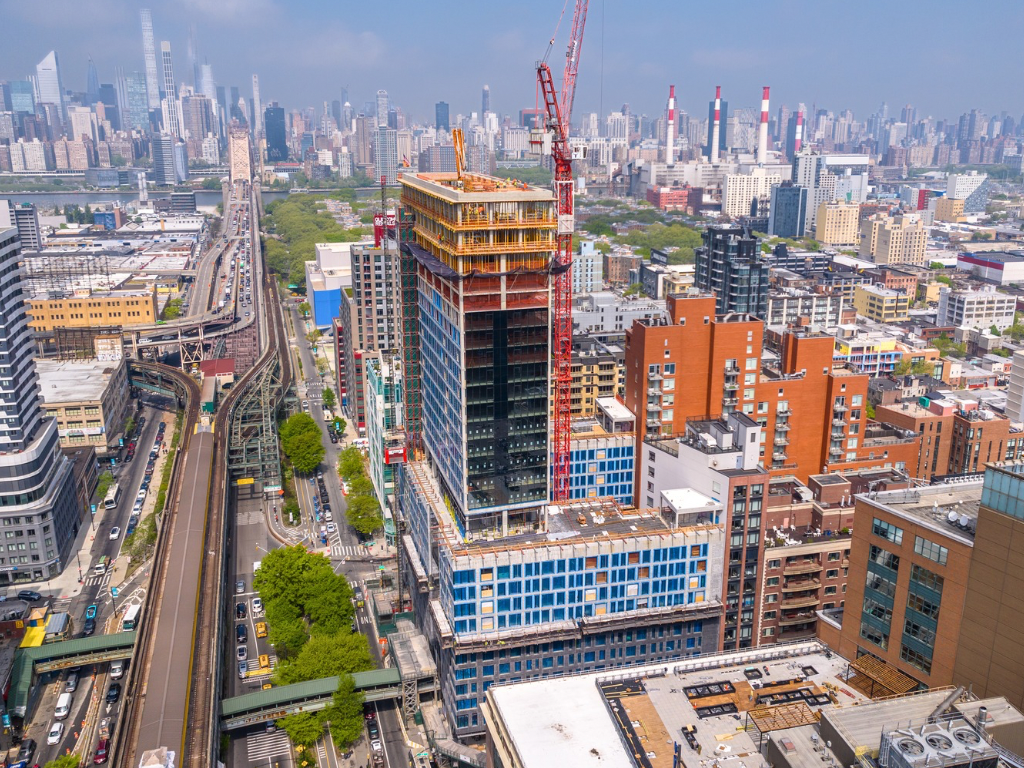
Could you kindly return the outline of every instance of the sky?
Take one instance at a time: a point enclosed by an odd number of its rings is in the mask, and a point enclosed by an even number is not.
[[[237,85],[248,99],[252,73],[259,74],[262,102],[275,100],[288,109],[316,106],[339,97],[343,86],[357,111],[382,87],[407,115],[432,123],[435,101],[448,101],[452,115],[480,110],[482,85],[490,85],[492,110],[510,114],[536,105],[535,66],[558,31],[549,59],[559,85],[573,9],[572,0],[518,0],[514,2],[298,0],[0,0],[0,79],[23,79],[52,48],[58,52],[65,88],[84,91],[88,56],[96,62],[101,83],[113,81],[115,64],[129,71],[144,69],[138,8],[152,8],[155,38],[172,42],[176,80],[192,84],[186,45],[188,24],[195,25],[201,60],[211,64],[218,85]],[[1024,27],[1024,1],[990,0],[974,6],[955,0],[591,0],[581,56],[574,115],[612,111],[629,102],[632,113],[662,114],[670,83],[676,85],[677,107],[700,118],[719,84],[731,108],[760,106],[761,86],[772,86],[772,109],[801,102],[836,111],[850,108],[861,121],[887,101],[891,117],[909,102],[924,116],[953,119],[972,108],[1019,117],[1024,110],[1019,43]]]

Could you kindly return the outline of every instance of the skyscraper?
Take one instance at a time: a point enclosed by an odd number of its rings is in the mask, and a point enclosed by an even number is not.
[[[146,85],[148,98],[148,107],[150,111],[159,110],[161,106],[160,84],[153,30],[151,11],[147,8],[141,8],[140,13],[142,30]]]
[[[333,100],[331,103],[331,107],[330,114],[334,121],[336,127],[343,130],[342,115],[342,102],[338,100]]]
[[[19,267],[21,245],[7,205],[3,203],[0,207],[0,308],[0,334],[5,340],[0,356],[0,407],[6,415],[0,427],[0,515],[5,530],[18,542],[18,550],[5,555],[5,572],[0,575],[0,584],[10,585],[15,579],[41,581],[57,575],[70,560],[71,549],[85,510],[78,504],[71,462],[60,450],[56,419],[44,418],[41,406],[42,399],[32,353],[32,341],[21,284],[22,271]]]
[[[264,128],[266,143],[266,158],[268,162],[282,162],[288,160],[288,150],[284,109],[272,101],[266,108],[264,114]]]
[[[716,314],[737,313],[748,313],[761,319],[766,316],[769,282],[769,267],[767,262],[761,258],[759,242],[749,231],[737,226],[710,226],[703,232],[703,245],[695,249],[695,287],[707,292],[713,292],[716,297]]]
[[[35,114],[35,100],[33,83],[28,80],[11,80],[9,84],[11,103],[11,107],[14,112],[19,112],[27,114]]]
[[[87,102],[91,104],[95,103],[99,95],[99,87],[100,87],[97,68],[93,60],[90,55],[88,60],[87,73],[87,85],[86,90]]]
[[[448,103],[442,101],[435,104],[435,128],[438,130],[450,130],[449,117],[449,107]]]
[[[144,73],[132,72],[124,76],[126,103],[126,110],[122,115],[122,127],[127,130],[134,128],[143,131],[149,130],[150,126],[146,79]]]
[[[387,184],[391,185],[397,183],[398,165],[397,130],[386,126],[379,126],[375,132],[374,143],[374,159],[377,176],[385,178]]]
[[[386,90],[381,89],[376,92],[376,117],[378,126],[386,126],[387,122],[389,103],[388,95]]]
[[[198,50],[198,45],[194,27],[190,24],[188,27],[188,32],[187,51],[189,63],[193,74],[193,84],[194,90],[199,91],[201,86],[201,73]]]
[[[199,90],[212,102],[215,104],[218,102],[218,96],[212,69],[212,65],[208,64],[201,64],[201,81]]]
[[[253,104],[252,112],[253,116],[253,132],[254,138],[258,138],[259,134],[263,131],[263,110],[260,96],[258,76],[253,73],[252,78]]]
[[[491,111],[490,104],[490,92],[489,85],[485,84],[482,90],[482,100],[481,119],[484,114]]]
[[[176,177],[174,159],[174,150],[175,138],[167,132],[154,134],[151,140],[151,152],[153,180],[157,186],[173,186],[176,182]]]
[[[163,129],[179,139],[181,134],[179,123],[179,117],[178,102],[172,63],[171,47],[169,41],[161,41],[161,59],[164,93],[164,97],[162,101],[163,115]]]
[[[59,65],[58,57],[55,51],[51,51],[36,65],[36,85],[39,103],[50,103],[59,109],[59,113],[62,120],[66,119],[66,108],[64,90]]]

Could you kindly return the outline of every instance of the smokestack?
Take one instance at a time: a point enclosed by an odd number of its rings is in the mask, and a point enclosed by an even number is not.
[[[802,144],[803,122],[804,113],[802,107],[797,111],[794,147],[794,153],[800,152]]]
[[[674,144],[675,122],[675,104],[674,85],[670,85],[670,89],[668,105],[668,120],[666,146],[666,165],[670,167],[674,165]]]
[[[760,165],[764,165],[767,161],[768,141],[768,123],[769,101],[769,87],[765,86],[763,90],[761,109],[761,119],[759,127],[757,161]]]
[[[721,87],[716,85],[716,91],[714,115],[710,147],[710,163],[717,163],[719,158],[720,124],[721,96]]]

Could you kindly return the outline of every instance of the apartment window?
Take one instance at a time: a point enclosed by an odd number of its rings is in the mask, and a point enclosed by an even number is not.
[[[767,566],[768,569],[778,569],[781,565],[781,560],[777,559],[773,559],[768,561]]]
[[[766,586],[772,587],[773,586],[778,586],[780,582],[780,577],[770,577],[766,579]]]
[[[925,672],[930,674],[931,666],[931,659],[923,653],[909,647],[905,644],[901,644],[900,658],[915,667]]]
[[[911,579],[912,583],[919,584],[924,587],[939,595],[943,592],[944,578],[936,573],[917,565],[913,564],[911,568]]]
[[[942,565],[947,563],[948,549],[935,543],[916,535],[915,540],[914,552]]]
[[[756,371],[758,366],[758,361],[756,357],[752,358],[747,358],[745,368],[749,371]]]
[[[872,532],[876,535],[886,539],[898,545],[902,545],[903,529],[880,519],[874,517]]]

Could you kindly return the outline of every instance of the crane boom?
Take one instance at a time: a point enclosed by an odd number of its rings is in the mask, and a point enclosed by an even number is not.
[[[571,112],[574,100],[577,73],[589,0],[575,0],[573,23],[567,50],[561,93],[556,93],[550,68],[546,62],[539,62],[537,69],[538,84],[545,111],[545,127],[551,135],[551,152],[554,163],[554,187],[557,215],[557,254],[552,301],[552,377],[554,394],[552,435],[553,471],[553,498],[557,503],[570,499],[571,434],[572,276],[572,246],[574,227],[574,186],[572,169],[573,151],[569,144]]]

